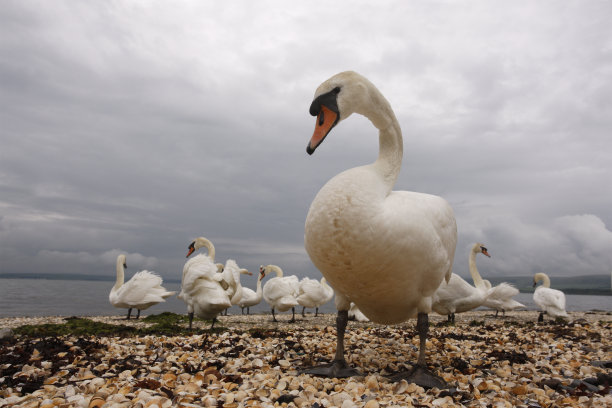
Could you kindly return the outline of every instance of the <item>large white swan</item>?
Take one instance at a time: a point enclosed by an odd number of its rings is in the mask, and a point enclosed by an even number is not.
[[[109,294],[109,301],[115,307],[128,309],[127,319],[130,319],[132,309],[136,308],[138,311],[136,318],[138,319],[141,311],[161,302],[165,302],[165,299],[177,293],[173,291],[167,291],[162,285],[163,281],[162,278],[153,272],[145,270],[138,272],[128,281],[124,283],[125,268],[127,268],[125,255],[121,254],[117,256],[116,267],[116,282]]]
[[[276,277],[269,279],[265,284],[263,288],[263,298],[271,307],[273,321],[277,322],[275,315],[275,310],[282,312],[292,309],[292,319],[288,322],[295,322],[295,308],[298,304],[297,299],[299,281],[296,275],[287,276],[283,276],[283,271],[279,266],[275,265],[262,266],[260,268],[260,274],[264,277],[272,272],[276,273]]]
[[[250,307],[256,305],[260,303],[262,299],[262,290],[261,281],[264,276],[263,271],[259,272],[256,287],[256,291],[246,287],[243,287],[242,297],[238,305],[242,308],[241,313],[244,314],[244,308],[248,309],[247,310],[247,316],[250,312]]]
[[[315,317],[318,317],[318,310],[320,306],[328,302],[333,298],[334,292],[332,288],[326,283],[326,279],[323,277],[320,281],[305,277],[299,283],[297,302],[303,307],[302,312],[302,316],[304,316],[305,308],[315,308]]]
[[[458,275],[453,273],[448,283],[442,282],[434,295],[432,307],[435,312],[442,315],[447,315],[449,322],[455,322],[455,314],[472,310],[482,305],[488,297],[490,288],[486,288],[480,275],[476,267],[476,254],[481,253],[486,256],[491,257],[483,244],[477,243],[470,249],[469,258],[469,270],[474,283],[474,287]]]
[[[220,272],[220,268],[214,262],[215,253],[214,244],[204,237],[199,237],[189,245],[187,257],[200,248],[208,249],[208,255],[198,254],[186,262],[183,269],[181,291],[178,296],[186,303],[189,317],[189,328],[191,329],[194,315],[204,319],[212,319],[211,330],[214,326],[217,315],[225,309],[231,306],[231,298],[233,290],[228,283],[224,281],[224,274]]]
[[[443,198],[432,195],[405,191],[392,191],[401,168],[403,144],[400,126],[388,102],[376,87],[364,77],[354,72],[342,72],[319,85],[309,111],[317,120],[313,135],[307,147],[307,153],[312,154],[336,124],[354,113],[365,115],[379,131],[379,157],[374,163],[347,170],[335,176],[321,188],[311,205],[305,222],[305,247],[312,261],[330,283],[336,292],[337,322],[337,348],[334,362],[327,366],[310,369],[308,373],[325,376],[343,376],[358,375],[357,371],[347,366],[344,356],[344,335],[351,301],[373,322],[394,324],[416,317],[420,343],[418,360],[412,372],[399,374],[395,379],[404,378],[429,386],[444,386],[443,379],[426,372],[425,348],[432,297],[444,278],[450,279],[457,237],[456,224],[452,208]]]
[[[543,284],[536,288],[533,295],[533,299],[536,304],[541,310],[538,321],[543,321],[544,312],[554,318],[561,317],[565,318],[568,317],[565,308],[566,302],[565,295],[562,291],[550,288],[550,278],[544,273],[535,273],[533,281],[534,288],[540,280]]]

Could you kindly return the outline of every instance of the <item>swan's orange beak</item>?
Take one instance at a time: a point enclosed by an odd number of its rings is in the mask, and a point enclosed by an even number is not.
[[[488,257],[492,257],[491,256],[488,252],[487,249],[482,249],[482,253]]]
[[[190,246],[188,250],[188,252],[186,256],[187,259],[195,250],[195,248]]]
[[[317,121],[313,135],[307,147],[307,153],[312,154],[318,146],[321,143],[337,122],[338,114],[325,106],[326,105],[321,105],[321,109],[317,117]]]

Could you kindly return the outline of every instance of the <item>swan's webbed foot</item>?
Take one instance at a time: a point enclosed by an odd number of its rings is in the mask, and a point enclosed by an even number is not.
[[[411,370],[398,373],[387,378],[394,382],[398,382],[404,379],[409,383],[413,383],[426,389],[434,388],[443,389],[451,388],[442,378],[431,372],[426,366],[415,365]]]
[[[308,374],[316,376],[331,378],[343,378],[355,376],[364,376],[359,371],[349,366],[348,365],[345,360],[335,360],[331,363],[313,367],[306,369],[300,370],[298,374]]]

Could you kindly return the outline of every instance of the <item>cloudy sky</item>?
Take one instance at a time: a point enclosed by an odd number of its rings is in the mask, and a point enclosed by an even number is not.
[[[337,127],[312,157],[304,151],[316,123],[308,111],[316,86],[338,71],[354,70],[369,78],[391,102],[404,134],[404,161],[396,189],[419,191],[444,196],[455,209],[459,235],[454,272],[467,275],[467,253],[474,241],[486,244],[493,258],[479,258],[478,266],[484,276],[527,275],[542,271],[554,276],[610,273],[612,264],[612,34],[609,23],[612,3],[572,1],[455,2],[439,1],[288,2],[34,1],[15,0],[0,4],[0,272],[113,274],[117,253],[127,253],[129,272],[149,267],[167,278],[179,279],[188,244],[199,235],[213,240],[220,262],[233,257],[242,266],[255,271],[260,264],[277,263],[289,274],[319,276],[303,248],[304,222],[310,203],[321,186],[341,170],[375,161],[378,145],[376,129],[364,118],[355,115]]]

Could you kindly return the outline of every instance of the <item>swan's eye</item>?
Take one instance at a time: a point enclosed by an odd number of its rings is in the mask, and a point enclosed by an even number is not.
[[[319,115],[319,121],[318,125],[321,126],[323,125],[324,121],[324,112],[322,109]]]

